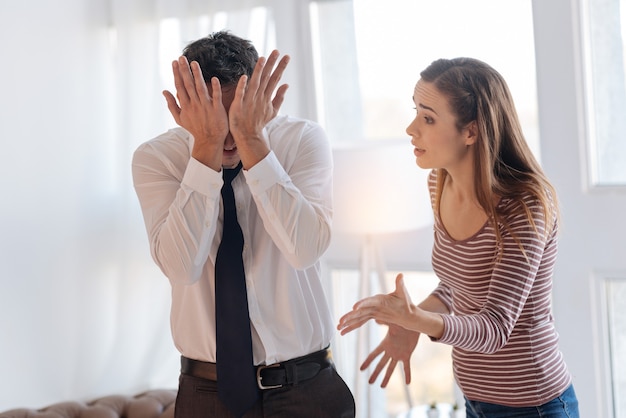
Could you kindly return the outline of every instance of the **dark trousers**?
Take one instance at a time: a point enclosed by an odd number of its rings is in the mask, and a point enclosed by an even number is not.
[[[355,417],[355,402],[352,394],[333,366],[322,369],[315,377],[292,386],[265,390],[261,392],[262,397],[251,410],[245,414],[243,418],[351,418]],[[175,418],[236,418],[226,408],[219,399],[217,395],[217,382],[187,375],[181,373],[179,381],[179,388],[175,408]]]

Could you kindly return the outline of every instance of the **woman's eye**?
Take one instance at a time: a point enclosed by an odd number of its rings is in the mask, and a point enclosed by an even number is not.
[[[433,118],[427,115],[424,115],[423,117],[424,121],[428,124],[430,124],[434,123],[434,122]],[[414,111],[415,109],[416,114],[420,114],[420,111],[418,107],[413,107]]]

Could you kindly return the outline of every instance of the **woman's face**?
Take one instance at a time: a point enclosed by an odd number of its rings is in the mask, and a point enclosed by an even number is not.
[[[455,167],[470,157],[470,145],[475,142],[475,138],[470,129],[465,128],[460,132],[456,126],[456,116],[452,113],[447,97],[440,93],[432,83],[425,82],[420,79],[415,87],[413,96],[416,112],[416,117],[406,129],[407,134],[411,135],[411,142],[414,147],[414,152],[418,166],[425,169],[443,168],[452,171]]]

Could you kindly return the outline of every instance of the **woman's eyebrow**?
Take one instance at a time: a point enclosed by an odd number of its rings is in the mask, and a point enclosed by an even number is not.
[[[418,104],[419,107],[424,109],[427,110],[431,111],[437,115],[438,115],[436,111],[432,108],[423,104],[419,103],[421,104]]]

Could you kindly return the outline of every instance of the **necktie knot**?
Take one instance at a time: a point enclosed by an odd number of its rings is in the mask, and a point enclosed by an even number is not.
[[[237,167],[231,169],[223,168],[223,174],[224,184],[229,186],[232,181],[237,175],[242,168],[242,163],[240,162]]]

